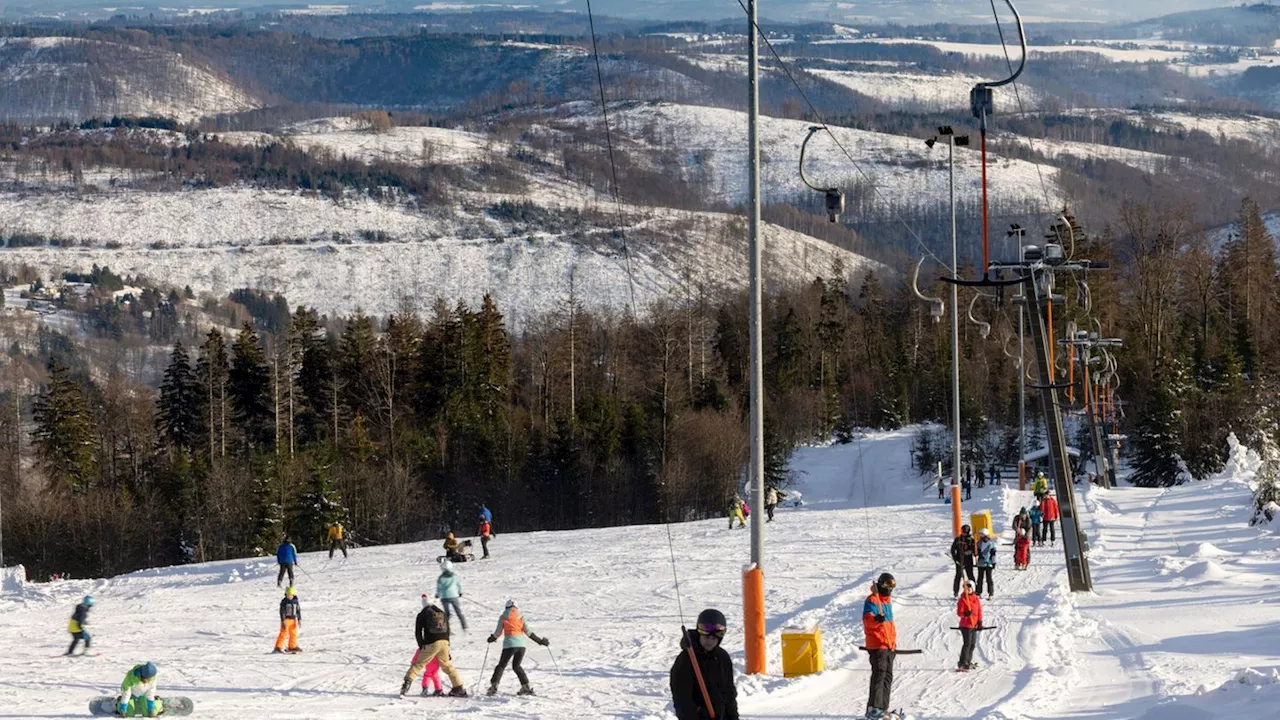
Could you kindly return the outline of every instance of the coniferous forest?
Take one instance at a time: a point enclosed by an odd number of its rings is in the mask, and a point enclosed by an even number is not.
[[[174,346],[158,388],[131,383],[120,370],[88,360],[79,341],[44,333],[34,352],[11,347],[0,424],[5,559],[25,564],[33,578],[59,571],[78,576],[266,553],[288,532],[302,550],[320,547],[326,522],[342,520],[355,546],[437,538],[449,528],[469,536],[476,505],[484,501],[495,513],[495,532],[649,523],[720,515],[745,474],[748,334],[745,294],[696,289],[633,313],[593,311],[570,291],[557,311],[515,327],[488,297],[476,307],[439,300],[383,317],[328,317],[244,290],[232,295],[253,318],[236,329],[215,325]],[[1160,486],[1221,470],[1230,432],[1272,448],[1278,420],[1270,410],[1280,363],[1280,264],[1256,204],[1243,203],[1238,232],[1220,241],[1205,235],[1175,207],[1127,206],[1114,227],[1073,229],[1071,253],[1110,264],[1110,269],[1056,279],[1067,304],[1054,310],[1058,336],[1070,322],[1122,340],[1116,429],[1124,434],[1134,482]],[[798,443],[856,441],[858,430],[946,420],[949,412],[949,322],[936,323],[910,289],[910,267],[851,274],[837,266],[805,286],[771,289],[765,300],[766,471],[770,483],[787,484],[786,456]],[[1016,308],[984,299],[973,312],[992,327],[985,340],[977,324],[962,323],[962,432],[967,460],[1008,463],[1017,460]],[[152,293],[153,319],[177,316],[182,296]],[[946,452],[935,447],[915,459],[923,470]],[[119,285],[109,270],[84,280]],[[1028,418],[1040,407],[1029,391]]]

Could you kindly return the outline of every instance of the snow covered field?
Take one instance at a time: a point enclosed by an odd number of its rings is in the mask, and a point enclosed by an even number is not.
[[[1248,527],[1247,480],[1257,460],[1237,448],[1229,472],[1214,480],[1164,490],[1122,489],[1087,492],[1080,505],[1092,548],[1095,593],[1068,594],[1059,548],[1035,549],[1027,573],[1010,569],[1011,548],[1002,546],[995,598],[984,603],[988,630],[975,657],[981,669],[965,675],[952,672],[959,648],[951,590],[949,509],[926,491],[908,466],[911,430],[872,434],[849,445],[799,450],[793,461],[807,505],[782,512],[769,527],[766,564],[769,676],[738,680],[744,718],[850,718],[865,706],[868,674],[859,615],[870,579],[886,569],[898,577],[895,607],[901,646],[922,648],[925,654],[898,658],[894,700],[920,720],[1071,718],[1167,720],[1273,720],[1280,700],[1280,543],[1273,534]],[[438,542],[355,550],[346,563],[306,552],[298,585],[304,616],[301,656],[271,655],[278,600],[273,561],[263,558],[145,571],[115,578],[21,586],[6,580],[0,600],[0,698],[14,717],[82,718],[89,698],[114,687],[132,662],[151,659],[159,665],[162,691],[190,695],[205,718],[611,718],[649,720],[670,718],[665,678],[678,642],[680,618],[663,526],[505,535],[499,508],[493,560],[460,566],[470,632],[455,635],[454,657],[470,690],[494,665],[484,641],[506,597],[517,598],[536,631],[552,640],[551,652],[534,647],[526,663],[539,698],[515,698],[510,672],[496,699],[399,699],[394,696],[413,649],[412,632],[419,594],[433,587]],[[671,525],[685,618],[716,605],[731,618],[726,648],[742,663],[740,570],[748,555],[748,535],[720,519]],[[781,679],[779,664],[782,627],[822,625],[828,671],[808,678]],[[64,659],[66,616],[86,591],[98,598],[91,625],[100,657]],[[965,511],[990,509],[1007,542],[1009,516],[1030,497],[1006,486],[977,489]]]
[[[930,74],[915,72],[879,72],[840,70],[809,69],[808,72],[894,106],[908,109],[943,110],[969,107],[969,92],[977,83],[990,79],[966,74]],[[1037,91],[1022,86],[1020,90],[1025,107],[1029,110],[1037,108],[1042,95]]]
[[[865,176],[854,167],[825,132],[812,139],[807,151],[805,171],[817,184],[856,184],[877,189],[875,206],[889,202],[927,205],[944,202],[947,195],[946,149],[940,147],[931,151],[921,139],[833,126],[832,131],[865,172]],[[669,104],[644,104],[610,114],[620,131],[661,147],[683,149],[686,177],[706,183],[712,191],[729,203],[745,202],[747,190],[746,153],[746,113],[726,109]],[[798,174],[799,150],[812,122],[762,117],[760,127],[762,151],[762,186],[767,202],[777,202],[809,193]],[[988,159],[992,201],[1044,202],[1035,163],[995,156]],[[957,197],[976,198],[980,193],[980,166],[978,153],[956,152]],[[1060,200],[1056,168],[1041,167],[1048,190],[1056,205]]]

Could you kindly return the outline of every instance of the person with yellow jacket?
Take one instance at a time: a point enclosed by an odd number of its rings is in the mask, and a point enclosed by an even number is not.
[[[498,663],[491,678],[488,695],[493,695],[497,693],[499,683],[509,661],[521,684],[518,695],[533,695],[528,678],[522,667],[522,662],[529,640],[543,646],[549,646],[549,640],[539,637],[526,622],[515,600],[509,599],[493,633],[486,639],[490,643],[496,642],[499,636],[503,636],[503,649]]]
[[[72,641],[70,647],[65,655],[72,655],[80,641],[84,641],[84,650],[82,654],[88,654],[90,650],[91,636],[86,628],[89,610],[97,603],[92,595],[84,597],[82,602],[77,605],[68,624],[68,630],[72,636]]]
[[[330,560],[334,557],[335,549],[341,549],[344,559],[348,557],[347,548],[344,538],[344,529],[340,522],[335,521],[328,527],[329,555]]]

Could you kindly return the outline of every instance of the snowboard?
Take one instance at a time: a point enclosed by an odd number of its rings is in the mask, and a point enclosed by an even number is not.
[[[190,715],[194,709],[193,701],[189,698],[180,696],[158,697],[161,704],[162,712],[158,717],[183,716]],[[117,698],[113,696],[101,696],[91,701],[89,707],[91,714],[95,716],[119,717],[116,713],[116,704]],[[145,714],[137,714],[132,717],[141,717]]]

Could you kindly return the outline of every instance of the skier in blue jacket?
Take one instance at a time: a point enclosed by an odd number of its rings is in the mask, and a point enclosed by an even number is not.
[[[985,579],[988,590],[987,597],[991,598],[994,593],[994,586],[993,573],[996,562],[997,546],[996,541],[992,538],[990,530],[983,527],[980,532],[980,538],[977,548],[977,571],[976,594],[981,595]]]
[[[276,551],[277,560],[280,567],[277,580],[277,586],[281,588],[283,579],[287,572],[290,587],[295,584],[293,567],[298,563],[296,547],[292,543],[288,535],[285,535],[283,541]]]
[[[462,594],[462,589],[459,579],[453,571],[453,562],[445,558],[441,563],[442,572],[438,578],[436,596],[440,599],[447,623],[451,622],[451,611],[458,616],[462,630],[465,632],[468,627],[460,605],[460,598]]]

